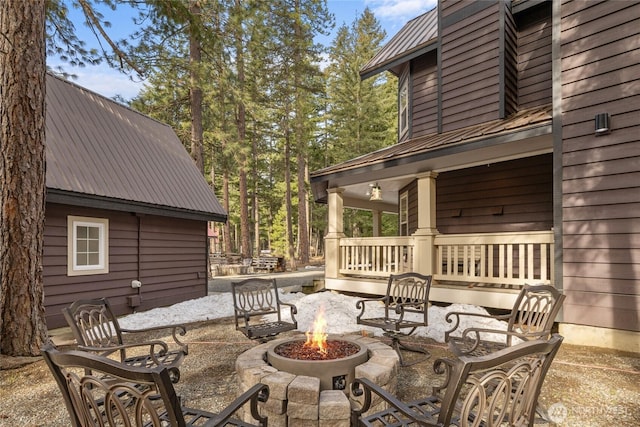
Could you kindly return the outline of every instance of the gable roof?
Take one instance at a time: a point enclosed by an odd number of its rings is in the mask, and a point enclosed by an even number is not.
[[[226,221],[227,215],[197,167],[171,127],[111,100],[51,74],[47,74],[46,104],[46,172],[47,202],[60,203],[200,220]]]
[[[389,70],[398,65],[423,54],[427,51],[436,47],[438,35],[438,30],[437,7],[430,11],[413,19],[406,24],[368,63],[364,65],[360,71],[361,78],[365,79],[381,72]]]

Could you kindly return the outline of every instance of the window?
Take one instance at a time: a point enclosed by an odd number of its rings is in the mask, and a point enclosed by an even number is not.
[[[409,125],[409,107],[408,78],[405,78],[401,83],[399,94],[399,103],[398,107],[399,119],[399,123],[398,127],[399,131],[399,140],[407,133]]]
[[[399,235],[403,236],[408,236],[408,194],[409,193],[405,192],[400,195],[399,219],[400,231]]]
[[[67,226],[68,240],[67,274],[70,276],[108,273],[108,219],[68,216]]]

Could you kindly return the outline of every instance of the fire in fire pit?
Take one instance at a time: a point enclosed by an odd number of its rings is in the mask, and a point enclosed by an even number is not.
[[[274,352],[279,355],[287,358],[301,360],[331,360],[344,358],[355,354],[360,350],[359,346],[351,342],[337,339],[327,340],[326,325],[323,307],[317,314],[311,331],[306,332],[306,341],[299,340],[286,342],[275,347]]]
[[[277,369],[299,375],[319,377],[321,390],[343,390],[347,393],[347,386],[353,381],[355,366],[365,363],[368,359],[368,349],[363,348],[354,341],[343,337],[328,337],[326,330],[326,322],[322,308],[317,315],[314,323],[313,330],[306,333],[307,340],[294,339],[271,346],[267,352],[268,362]]]
[[[310,346],[303,340],[293,341],[289,341],[274,347],[274,352],[279,355],[287,358],[301,360],[329,360],[338,359],[350,356],[356,353],[360,350],[359,346],[351,342],[340,339],[332,339],[324,342],[324,348],[321,350],[317,348]]]

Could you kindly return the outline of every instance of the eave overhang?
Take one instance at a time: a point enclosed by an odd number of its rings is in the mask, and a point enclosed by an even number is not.
[[[117,199],[62,190],[47,188],[46,193],[46,202],[99,209],[127,212],[138,214],[155,215],[182,219],[202,221],[227,222],[227,215],[220,213],[196,211],[192,210],[133,201]]]

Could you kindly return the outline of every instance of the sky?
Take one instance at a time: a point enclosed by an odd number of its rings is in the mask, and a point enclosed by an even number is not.
[[[315,317],[320,309],[325,310],[327,323],[326,334],[343,334],[369,332],[376,336],[382,336],[382,329],[356,324],[356,318],[360,311],[355,304],[360,298],[345,295],[330,291],[326,291],[307,294],[279,289],[281,301],[295,304],[297,311],[298,331],[303,332],[311,331]],[[233,316],[233,301],[231,292],[217,292],[201,298],[190,300],[167,307],[158,308],[121,317],[118,322],[122,328],[138,329],[175,324],[185,324]],[[488,314],[483,307],[465,304],[453,304],[446,307],[431,305],[428,310],[428,327],[419,327],[413,335],[431,338],[439,343],[444,343],[444,332],[451,327],[445,320],[446,314],[451,311]],[[505,331],[507,327],[507,322],[468,316],[462,316],[458,330],[474,327]],[[366,317],[384,317],[384,307],[381,303],[367,303],[365,310]],[[497,334],[483,334],[483,339],[497,341],[505,336]],[[281,311],[283,319],[290,319],[288,306]],[[415,318],[420,316],[414,313],[408,313],[406,318]],[[264,321],[274,321],[275,317],[264,316]]]
[[[316,39],[320,43],[329,45],[333,39],[336,30],[343,24],[349,26],[363,11],[368,6],[387,33],[387,41],[400,30],[405,23],[413,18],[434,8],[437,0],[327,0],[328,10],[335,16],[335,24],[334,32],[327,38]],[[52,68],[62,63],[66,72],[77,76],[74,82],[79,85],[110,98],[118,95],[127,100],[135,97],[143,86],[143,82],[133,81],[126,75],[116,70],[112,69],[105,63],[98,66],[88,66],[84,68],[76,68],[65,65],[55,58],[48,58],[47,64]],[[105,19],[111,22],[112,26],[109,30],[110,36],[115,39],[119,39],[133,32],[132,16],[120,9],[116,15],[108,10],[104,11]],[[81,11],[70,9],[70,16],[75,25],[77,33],[80,39],[86,42],[88,47],[96,47],[95,38],[81,22]]]

